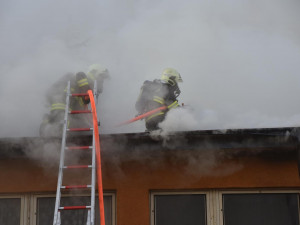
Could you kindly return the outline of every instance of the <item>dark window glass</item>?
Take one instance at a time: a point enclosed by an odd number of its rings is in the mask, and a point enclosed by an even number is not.
[[[53,223],[54,212],[55,204],[55,197],[42,197],[37,199],[37,225],[52,225]],[[87,209],[83,210],[66,210],[61,212],[61,220],[62,224],[67,225],[79,225],[86,224],[87,218]],[[77,196],[75,197],[61,197],[61,206],[90,205],[90,196]],[[112,196],[104,196],[105,221],[105,224],[112,225]],[[100,224],[99,207],[98,198],[96,198],[95,205],[95,214],[96,216],[95,220],[95,224]]]
[[[21,205],[21,199],[19,198],[0,198],[0,224],[7,225],[20,225],[20,221]]]
[[[298,194],[223,194],[224,225],[299,225],[299,211]]]
[[[155,225],[206,225],[206,209],[205,205],[206,205],[205,195],[201,194],[182,194],[180,195],[157,195],[153,198],[155,198]]]

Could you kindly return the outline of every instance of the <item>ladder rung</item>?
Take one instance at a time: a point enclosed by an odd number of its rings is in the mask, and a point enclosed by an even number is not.
[[[77,93],[73,94],[71,94],[69,95],[75,97],[78,96],[89,96],[89,94],[87,93]]]
[[[67,185],[65,186],[61,186],[62,189],[74,189],[87,188],[91,188],[91,185]]]
[[[75,114],[88,113],[92,113],[92,111],[90,110],[72,110],[74,111],[69,111],[69,114]]]
[[[59,207],[59,210],[74,210],[85,209],[89,209],[92,207],[90,206],[66,206],[62,207]]]
[[[71,146],[64,148],[67,150],[74,150],[83,149],[81,150],[86,149],[92,149],[92,146]]]
[[[94,129],[92,128],[71,128],[67,129],[67,131],[90,131]]]
[[[83,168],[92,168],[92,165],[73,165],[69,166],[65,166],[62,168],[66,169],[70,169]]]

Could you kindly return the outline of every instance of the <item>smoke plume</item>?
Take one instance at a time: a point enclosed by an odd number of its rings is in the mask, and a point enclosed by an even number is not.
[[[1,78],[0,87],[0,137],[38,136],[38,129],[44,113],[48,110],[44,107],[46,89],[64,74],[70,72],[85,71],[90,64],[97,63],[105,65],[111,73],[112,79],[104,83],[104,91],[98,102],[98,115],[101,121],[101,133],[143,132],[145,128],[143,121],[120,127],[114,127],[119,123],[132,118],[136,113],[134,106],[140,87],[145,80],[157,79],[164,68],[173,67],[181,73],[184,82],[180,86],[182,93],[178,101],[193,108],[192,115],[188,112],[178,115],[181,119],[172,125],[172,113],[165,123],[171,124],[171,129],[217,129],[290,126],[299,126],[300,108],[298,101],[300,94],[300,31],[299,27],[300,15],[300,2],[293,0],[231,0],[225,1],[191,0],[187,1],[171,0],[150,1],[138,0],[69,1],[5,0],[0,2],[0,74]]]

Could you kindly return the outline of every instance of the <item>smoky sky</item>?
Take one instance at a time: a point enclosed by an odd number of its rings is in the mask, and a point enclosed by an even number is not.
[[[296,0],[189,0],[185,1],[173,0],[89,0],[85,1],[47,0],[2,0],[0,4],[0,105],[0,137],[37,136],[39,125],[45,112],[45,93],[48,87],[67,72],[86,71],[90,64],[99,63],[106,66],[111,74],[111,79],[105,82],[104,91],[98,101],[98,116],[101,122],[100,133],[144,132],[143,120],[121,127],[114,127],[119,123],[132,118],[136,113],[134,105],[143,81],[160,78],[161,71],[167,67],[173,67],[181,73],[184,82],[180,84],[181,93],[179,103],[183,103],[188,107],[166,121],[179,130],[277,127],[300,126],[300,73],[300,2]]]

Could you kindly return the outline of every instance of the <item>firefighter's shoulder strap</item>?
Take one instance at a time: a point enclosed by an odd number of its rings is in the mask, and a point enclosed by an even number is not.
[[[154,80],[152,81],[146,80],[141,87],[139,95],[135,105],[136,110],[140,113],[144,112],[144,108],[147,103],[147,102],[152,100],[155,93],[160,92],[162,85],[162,83],[158,80]]]

